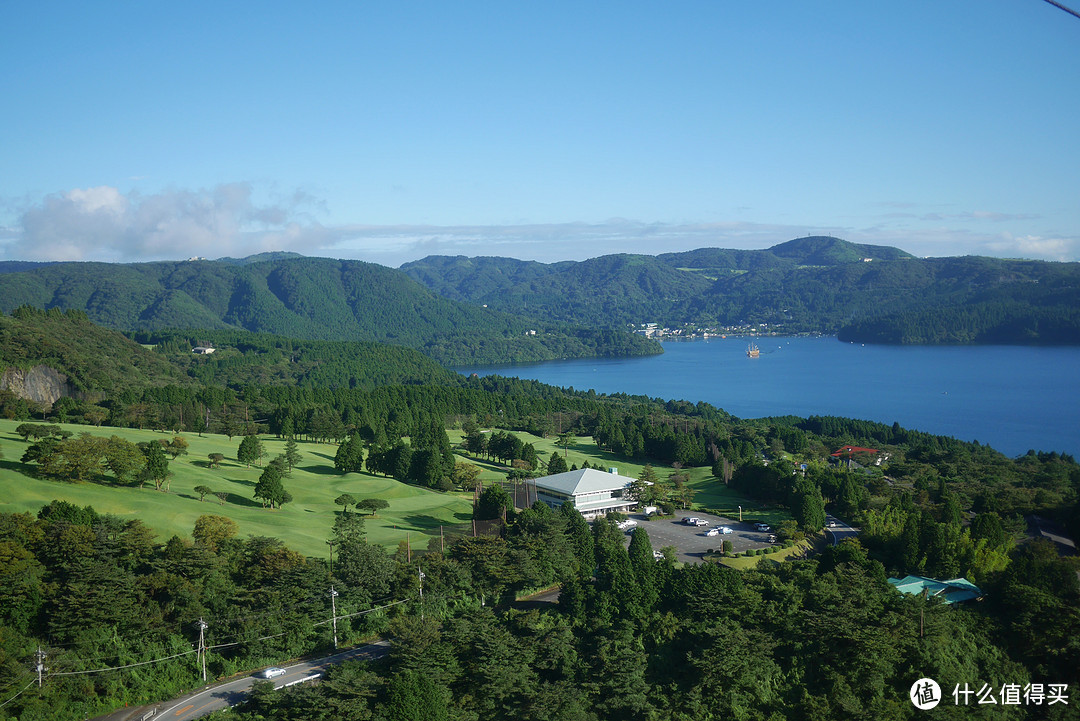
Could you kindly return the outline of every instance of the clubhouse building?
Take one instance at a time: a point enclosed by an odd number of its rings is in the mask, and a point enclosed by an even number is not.
[[[557,508],[570,500],[587,521],[614,511],[626,513],[638,503],[630,497],[629,488],[635,479],[619,475],[616,468],[610,468],[608,472],[590,468],[584,468],[535,479],[534,483],[538,500],[542,501],[552,508]]]

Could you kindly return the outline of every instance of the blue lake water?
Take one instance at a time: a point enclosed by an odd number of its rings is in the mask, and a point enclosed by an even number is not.
[[[756,359],[746,358],[747,339],[733,338],[664,343],[664,355],[625,359],[586,359],[500,367],[460,368],[458,372],[515,376],[558,386],[607,393],[621,392],[657,398],[707,402],[740,417],[832,415],[871,420],[985,443],[1013,457],[1030,449],[1063,451],[1080,456],[1080,348],[997,346],[893,346],[846,344],[832,338],[757,338],[762,355]]]

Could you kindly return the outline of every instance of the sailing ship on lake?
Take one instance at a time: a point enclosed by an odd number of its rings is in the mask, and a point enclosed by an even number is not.
[[[757,345],[752,341],[748,346],[746,353],[748,358],[758,358],[760,355],[760,351]]]

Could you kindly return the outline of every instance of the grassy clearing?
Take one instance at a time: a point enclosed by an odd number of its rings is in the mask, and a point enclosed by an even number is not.
[[[189,536],[197,517],[206,513],[230,517],[238,524],[241,536],[277,536],[297,551],[312,556],[324,556],[335,514],[340,508],[332,501],[346,491],[357,498],[376,497],[389,501],[391,506],[365,522],[370,542],[392,547],[409,535],[414,545],[426,545],[425,533],[438,535],[440,524],[461,524],[471,520],[471,497],[466,494],[434,492],[364,473],[338,474],[333,467],[335,445],[298,442],[303,459],[284,484],[295,500],[279,510],[264,509],[252,494],[262,468],[246,468],[235,460],[240,437],[184,434],[190,445],[189,454],[169,463],[173,476],[169,494],[146,488],[110,485],[111,476],[98,483],[76,484],[30,477],[19,460],[28,444],[13,432],[20,422],[0,419],[0,448],[5,456],[0,462],[0,512],[35,512],[55,498],[93,507],[99,512],[139,519],[158,532],[160,541],[174,535]],[[134,442],[172,438],[170,434],[130,429],[102,428],[64,424],[67,430],[105,436],[117,435]],[[222,506],[213,495],[201,502],[193,487],[201,485],[230,494]],[[263,443],[270,458],[284,451],[284,441],[263,437]],[[226,459],[218,469],[209,468],[209,453],[222,453]]]

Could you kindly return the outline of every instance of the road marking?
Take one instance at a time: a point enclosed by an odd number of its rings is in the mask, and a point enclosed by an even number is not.
[[[174,715],[179,717],[180,715],[194,707],[194,704],[190,704],[176,711]]]

